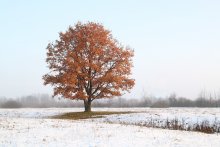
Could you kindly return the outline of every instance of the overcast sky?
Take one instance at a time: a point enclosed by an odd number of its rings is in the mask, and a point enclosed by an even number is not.
[[[31,94],[44,93],[52,94],[52,88],[49,86],[43,86],[42,75],[48,72],[47,65],[45,61],[46,55],[46,47],[48,43],[58,38],[58,32],[66,30],[69,25],[73,25],[78,21],[93,21],[102,23],[106,28],[112,31],[113,36],[119,40],[122,44],[131,46],[135,50],[133,76],[136,80],[136,85],[130,93],[125,95],[127,97],[141,97],[144,93],[164,97],[174,92],[179,96],[194,98],[204,89],[211,92],[216,92],[220,93],[220,0],[183,0],[185,1],[169,0],[132,0],[111,0],[107,1],[99,0],[88,1],[83,0],[79,1],[67,0],[59,1],[52,0],[24,1],[25,0],[15,1],[9,0],[0,2],[0,96],[11,97],[18,97]]]

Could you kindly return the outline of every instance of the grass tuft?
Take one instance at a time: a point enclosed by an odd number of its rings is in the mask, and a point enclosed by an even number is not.
[[[126,111],[122,112],[114,111],[94,111],[90,112],[72,112],[66,113],[59,115],[54,116],[51,118],[58,119],[66,119],[77,120],[82,119],[97,118],[101,118],[105,115],[123,114],[126,114],[133,113],[135,112]]]

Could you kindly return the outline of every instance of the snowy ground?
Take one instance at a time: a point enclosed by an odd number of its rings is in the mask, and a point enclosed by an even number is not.
[[[50,109],[0,109],[0,146],[78,146],[88,147],[99,146],[101,147],[106,146],[123,146],[127,147],[132,146],[174,146],[178,147],[193,146],[204,147],[202,146],[219,147],[220,145],[220,134],[209,134],[194,132],[172,130],[160,129],[137,126],[135,125],[136,123],[145,122],[150,118],[154,118],[164,120],[168,118],[176,118],[180,119],[184,118],[187,122],[192,123],[204,120],[208,120],[212,122],[220,120],[220,109],[216,109],[178,108],[162,109],[140,108],[116,109],[99,108],[94,110],[101,111],[131,111],[140,112],[142,113],[137,113],[118,115],[107,116],[103,118],[83,120],[65,120],[49,119],[50,116],[61,114],[66,112],[83,111],[83,109],[74,109],[52,108]]]
[[[142,113],[135,113],[120,115],[110,115],[100,119],[98,120],[101,122],[117,123],[121,124],[147,126],[163,128],[166,128],[167,124],[167,123],[171,123],[175,121],[178,121],[178,125],[182,126],[185,131],[189,128],[194,128],[198,125],[204,124],[211,127],[214,126],[215,128],[215,132],[219,132],[220,134],[220,109],[218,108],[190,108],[192,109],[186,108],[166,108],[161,109],[151,108],[139,109],[133,111],[138,111]]]

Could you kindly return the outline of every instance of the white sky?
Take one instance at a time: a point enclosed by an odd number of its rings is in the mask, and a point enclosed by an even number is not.
[[[121,1],[113,0],[108,2],[99,0],[74,2],[75,1],[45,1],[41,0],[33,2],[24,0],[15,2],[10,1],[0,2],[0,39],[0,96],[11,97],[19,97],[25,95],[40,93],[52,93],[52,88],[49,86],[43,86],[42,75],[48,72],[45,61],[46,56],[46,52],[45,48],[50,41],[54,41],[58,36],[58,32],[66,30],[69,25],[73,25],[78,21],[93,21],[102,23],[108,29],[112,30],[113,36],[117,38],[123,44],[131,46],[135,51],[133,76],[136,80],[136,85],[130,94],[124,95],[127,97],[138,98],[143,96],[143,90],[148,94],[152,94],[156,96],[166,96],[173,92],[177,92],[177,95],[192,98],[197,97],[201,90],[205,90],[212,92],[220,93],[220,8],[220,1],[214,0],[209,0],[161,1],[148,1],[143,0],[131,1],[127,0]]]

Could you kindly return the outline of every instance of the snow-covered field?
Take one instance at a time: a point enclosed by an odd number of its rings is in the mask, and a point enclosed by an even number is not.
[[[171,128],[171,126],[178,125],[182,127],[181,129],[186,130],[192,130],[198,126],[198,125],[202,125],[206,126],[213,127],[214,132],[216,132],[220,133],[220,109],[218,108],[190,108],[192,109],[186,108],[169,108],[165,109],[165,108],[161,109],[151,108],[147,108],[143,109],[138,109],[134,111],[138,111],[141,113],[135,113],[120,115],[110,115],[100,119],[98,120],[102,122],[117,123],[131,125],[135,125],[152,127],[165,128]]]
[[[133,111],[138,113],[114,115],[106,116],[102,118],[82,120],[66,120],[50,119],[51,116],[68,112],[83,111],[83,109],[75,108],[50,108],[48,109],[0,109],[0,146],[78,146],[88,147],[99,146],[101,147],[106,146],[123,146],[127,147],[132,146],[172,146],[181,147],[190,146],[194,147],[196,146],[201,147],[205,146],[216,147],[220,147],[220,134],[208,134],[196,132],[161,129],[140,126],[140,124],[145,124],[153,119],[163,123],[163,121],[170,119],[170,120],[174,119],[183,120],[185,124],[193,124],[207,120],[211,123],[218,122],[220,121],[220,108],[213,109],[205,108],[170,108],[166,109],[144,108],[100,108],[92,109],[96,111]]]

